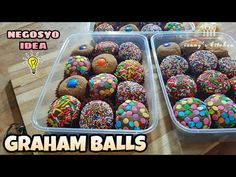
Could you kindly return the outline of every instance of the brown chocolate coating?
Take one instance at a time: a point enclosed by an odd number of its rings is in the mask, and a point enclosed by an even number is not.
[[[184,41],[179,44],[180,48],[181,48],[182,54],[187,56],[199,50],[203,50],[205,47],[204,42],[203,42],[198,39],[194,38],[190,39]]]
[[[170,43],[166,43],[162,45],[160,45],[157,49],[157,53],[158,59],[160,62],[166,57],[170,55],[179,55],[180,57],[181,53],[181,50],[178,44],[173,42],[168,42]]]
[[[109,54],[102,54],[97,56],[93,59],[92,64],[93,71],[97,74],[104,73],[114,73],[115,70],[117,66],[117,61],[115,57],[113,55]]]
[[[65,95],[71,95],[79,99],[80,99],[86,94],[86,90],[88,81],[82,76],[78,75],[74,75],[67,78],[60,83],[56,92],[56,96],[59,97]],[[77,84],[75,84],[72,86],[69,84],[67,83],[71,80],[76,80],[77,82]]]
[[[88,57],[92,55],[94,48],[94,47],[89,44],[83,44],[79,46],[74,49],[71,54],[72,56],[81,55],[79,56],[84,56]]]

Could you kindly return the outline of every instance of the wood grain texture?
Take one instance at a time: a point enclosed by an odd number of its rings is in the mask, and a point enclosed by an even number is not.
[[[17,50],[17,45],[18,41],[11,41],[7,40],[2,37],[3,41],[0,45],[1,53],[0,59],[1,65],[0,70],[3,81],[0,87],[6,88],[4,84],[12,85],[17,102],[15,102],[13,94],[9,101],[5,94],[1,95],[8,104],[3,102],[4,106],[0,107],[7,117],[10,112],[12,117],[16,117],[19,113],[15,114],[15,112],[18,107],[29,135],[37,133],[43,133],[33,128],[31,122],[31,114],[41,89],[44,84],[52,65],[52,64],[66,37],[72,33],[86,30],[86,23],[34,23],[25,27],[25,29],[57,29],[61,31],[61,38],[57,40],[52,40],[48,41],[49,50],[44,52],[40,52],[40,55],[44,61],[41,65],[37,76],[32,76],[29,72],[27,66],[23,65],[21,59],[24,53]],[[160,119],[158,126],[152,133],[148,134],[148,149],[141,154],[188,154],[227,153],[220,148],[224,147],[226,149],[227,145],[223,146],[219,139],[211,139],[205,138],[205,141],[198,141],[194,142],[182,137],[181,135],[176,132],[172,124],[165,104],[163,104],[163,96],[158,79],[155,73],[155,80],[157,88],[159,110],[161,110],[158,115]],[[228,23],[222,24],[222,31],[227,32],[236,38],[236,34],[234,30],[236,26],[236,23],[230,24]],[[119,153],[98,153],[101,154],[140,154],[133,152],[121,152]],[[229,153],[236,153],[233,148],[229,148]],[[231,143],[229,147],[236,147],[236,143]],[[9,77],[8,72],[11,78],[11,82],[9,84]],[[6,119],[2,118],[6,121],[5,125],[9,124]],[[10,105],[14,108],[9,110]],[[77,153],[65,153],[68,154],[79,154]],[[11,58],[11,61],[8,61],[7,58]],[[85,154],[95,154],[89,152]],[[45,105],[45,110],[48,108]],[[3,46],[4,50],[1,50]],[[218,148],[218,151],[214,150]]]

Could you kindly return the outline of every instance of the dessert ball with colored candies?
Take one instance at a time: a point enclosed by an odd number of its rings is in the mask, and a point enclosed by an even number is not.
[[[84,97],[86,93],[87,85],[88,81],[83,76],[77,75],[73,75],[75,76],[71,76],[62,81],[59,85],[56,92],[56,96],[59,97],[65,95],[71,95],[79,99],[83,98]]]
[[[115,93],[116,87],[117,89],[118,80],[114,75],[105,73],[102,73],[93,77],[89,80],[89,89],[91,98],[96,99],[102,99],[106,97],[110,97],[111,95]]]
[[[162,63],[161,61],[160,67],[162,74],[166,79],[168,79],[172,76],[179,74],[184,74],[188,69],[188,63],[183,57],[176,55],[170,55],[163,59]]]
[[[178,44],[173,42],[170,42],[166,43],[162,45],[160,45],[157,49],[157,54],[159,62],[160,62],[166,57],[170,55],[176,55],[180,56],[181,54],[181,50]]]
[[[97,55],[106,53],[114,55],[117,55],[119,49],[119,45],[117,43],[110,41],[103,41],[95,45],[95,54]]]
[[[147,128],[149,124],[149,120],[150,118],[149,113],[145,105],[140,102],[133,100],[127,100],[119,106],[116,112],[115,128],[117,129],[132,130],[142,130]]]
[[[236,117],[236,106],[234,102],[229,98],[222,94],[216,94],[212,95],[205,100],[205,103],[210,114],[212,122],[212,127],[215,128],[229,128],[234,126],[235,125]]]
[[[131,81],[123,81],[125,82],[120,82],[117,88],[116,97],[116,104],[119,105],[127,100],[133,100],[141,102],[144,104],[146,104],[146,92],[143,86],[135,82]]]
[[[234,100],[236,97],[236,76],[232,77],[230,80],[229,78],[229,84],[230,82],[231,89],[234,95]]]
[[[114,31],[114,30],[113,26],[107,23],[103,23],[99,25],[95,28],[95,31]]]
[[[138,62],[134,60],[124,60],[126,61],[122,61],[117,67],[115,74],[114,74],[119,80],[124,81],[128,80],[129,81],[133,81],[138,83],[142,83],[144,80],[144,69],[142,65]]]
[[[183,24],[178,22],[170,22],[166,23],[166,24],[164,28],[165,31],[185,31],[185,28]]]
[[[170,97],[178,100],[179,98],[190,97],[194,97],[197,92],[197,86],[195,82],[190,76],[182,74],[174,76],[168,79],[166,86],[166,90],[168,94]]]
[[[99,100],[95,100],[88,103],[84,106],[81,112],[80,118],[79,122],[80,128],[97,129],[109,129],[113,128],[113,121],[114,117],[113,116],[113,112],[110,106],[110,105],[103,101]]]
[[[204,102],[197,98],[192,97],[190,98],[184,98],[176,102],[176,103],[173,108],[174,113],[177,120],[180,124],[188,128],[195,129],[209,129],[211,125],[211,119],[209,115],[209,113]]]
[[[48,112],[47,125],[50,127],[78,127],[78,123],[80,110],[81,105],[80,101],[76,98],[72,96],[68,95],[64,95],[55,100],[50,107],[50,108]]]
[[[125,42],[120,45],[118,54],[119,58],[121,61],[126,60],[131,60],[129,59],[135,60],[141,62],[142,60],[142,53],[139,47],[135,44],[131,42]]]
[[[197,83],[199,90],[203,91],[205,93],[209,94],[220,93],[224,94],[230,90],[230,84],[227,76],[218,71],[214,70],[205,70],[197,79]]]
[[[193,72],[196,74],[200,74],[206,70],[209,69],[217,69],[218,59],[215,54],[209,51],[205,50],[199,50],[190,55],[189,59],[189,63]]]
[[[76,55],[78,56],[70,56],[66,64],[65,63],[65,68],[64,72],[66,77],[68,77],[74,75],[80,75],[84,76],[87,75],[91,68],[91,64],[88,58],[87,57]]]
[[[97,74],[104,73],[114,73],[114,72],[116,69],[117,65],[117,61],[115,57],[113,55],[109,54],[101,54],[97,56],[93,59],[92,64],[93,71]]]
[[[218,66],[220,71],[225,74],[229,77],[231,77],[236,76],[236,60],[233,59],[229,57],[223,57],[225,58],[221,58],[219,61]]]

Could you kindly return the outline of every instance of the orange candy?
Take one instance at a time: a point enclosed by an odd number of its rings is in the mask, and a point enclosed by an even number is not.
[[[220,117],[218,120],[218,121],[220,124],[224,123],[224,119]]]
[[[99,66],[103,66],[106,62],[107,61],[103,58],[99,58],[98,60],[97,58],[97,65]]]

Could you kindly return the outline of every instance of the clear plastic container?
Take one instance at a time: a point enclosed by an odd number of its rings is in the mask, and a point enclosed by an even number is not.
[[[34,127],[38,129],[47,133],[64,133],[71,134],[69,133],[82,134],[141,134],[146,134],[150,132],[155,129],[158,123],[158,109],[156,92],[156,88],[154,79],[152,63],[147,39],[145,36],[138,34],[132,34],[112,32],[105,33],[99,32],[93,32],[89,33],[83,33],[73,34],[67,38],[62,47],[55,61],[51,71],[42,90],[32,115],[32,122]],[[47,113],[50,105],[55,99],[55,91],[59,83],[63,78],[64,70],[64,66],[67,59],[73,49],[80,44],[89,43],[102,40],[108,38],[110,40],[120,44],[124,42],[134,42],[142,51],[143,63],[142,63],[145,69],[145,79],[144,86],[146,90],[148,107],[149,107],[150,119],[149,127],[144,130],[127,130],[105,129],[94,129],[72,128],[61,128],[47,127],[46,123],[47,117]]]
[[[188,39],[195,38],[195,37],[205,42],[216,41],[220,41],[224,43],[225,44],[225,48],[229,51],[229,56],[230,54],[231,58],[236,58],[236,41],[230,36],[224,33],[217,33],[209,35],[208,33],[208,35],[204,33],[182,32],[178,32],[180,33],[164,33],[161,37],[157,34],[151,37],[151,46],[153,55],[157,70],[157,72],[160,82],[166,104],[172,121],[177,128],[178,132],[185,134],[183,135],[188,135],[193,136],[193,134],[198,135],[207,135],[211,134],[211,137],[215,136],[228,135],[236,135],[236,128],[230,128],[208,129],[193,129],[187,128],[181,125],[176,119],[174,115],[174,113],[172,109],[172,105],[165,88],[165,82],[162,76],[158,59],[156,49],[161,45],[168,42],[174,42],[178,44],[183,41]]]

